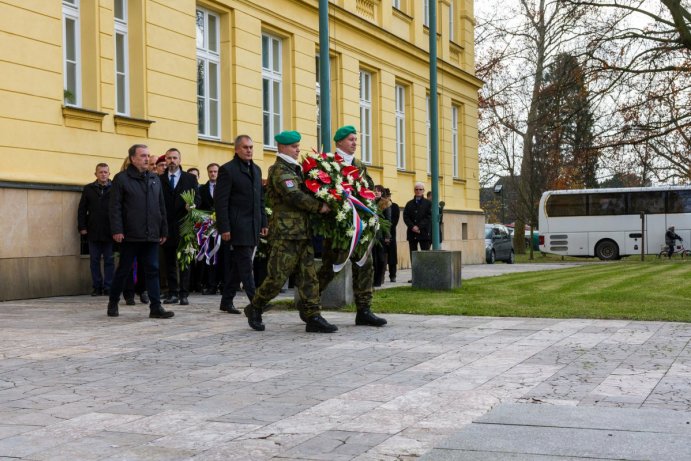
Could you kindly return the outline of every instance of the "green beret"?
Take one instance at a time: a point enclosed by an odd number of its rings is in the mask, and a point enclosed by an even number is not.
[[[301,139],[301,135],[296,131],[284,131],[274,136],[275,141],[279,144],[290,145],[299,142]]]
[[[336,132],[333,138],[335,142],[338,142],[351,134],[356,134],[357,132],[355,128],[351,125],[347,125],[347,126],[340,127]]]

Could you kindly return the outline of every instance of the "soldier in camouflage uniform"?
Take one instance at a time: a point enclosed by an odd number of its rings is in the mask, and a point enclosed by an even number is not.
[[[319,288],[314,259],[314,252],[311,239],[310,213],[328,213],[331,208],[303,190],[302,170],[298,162],[300,134],[294,131],[286,131],[275,136],[278,146],[278,154],[275,162],[269,170],[267,189],[268,199],[272,207],[269,229],[270,252],[267,267],[268,275],[256,292],[251,304],[246,307],[245,311],[250,327],[258,331],[263,331],[265,327],[262,321],[262,313],[268,302],[278,294],[291,273],[297,269],[298,274],[296,287],[300,297],[300,316],[306,320],[306,331],[329,333],[337,331],[337,327],[327,322],[320,314]]]
[[[355,321],[356,325],[373,326],[379,327],[385,325],[387,321],[371,312],[371,305],[373,293],[373,279],[374,275],[372,254],[370,254],[362,267],[355,264],[356,256],[350,257],[353,262],[352,267],[353,290],[357,312]],[[344,160],[344,164],[355,166],[359,171],[368,184],[368,188],[373,189],[374,183],[367,173],[366,165],[354,157],[357,144],[357,132],[353,126],[345,126],[338,129],[334,137],[338,153]],[[343,262],[347,256],[347,251],[332,249],[330,240],[325,240],[323,245],[322,264],[318,274],[320,293],[324,291],[335,275],[333,271],[333,264]]]

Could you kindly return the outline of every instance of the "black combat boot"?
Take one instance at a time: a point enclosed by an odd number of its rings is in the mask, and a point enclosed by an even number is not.
[[[150,306],[150,313],[149,318],[153,318],[164,319],[170,318],[174,316],[174,311],[166,310],[160,305],[156,306]]]
[[[248,320],[248,323],[251,328],[257,331],[265,331],[265,326],[262,320],[262,309],[254,306],[252,304],[249,304],[244,308],[244,312]]]
[[[372,312],[370,308],[365,308],[363,309],[358,309],[356,315],[355,324],[359,326],[373,326],[380,327],[387,324],[387,320],[383,318],[377,316]]]
[[[107,315],[110,317],[115,317],[119,316],[119,311],[118,302],[116,301],[109,301],[107,309]]]
[[[337,331],[338,327],[330,323],[324,319],[321,315],[317,314],[312,316],[307,319],[306,326],[306,332],[332,333]]]

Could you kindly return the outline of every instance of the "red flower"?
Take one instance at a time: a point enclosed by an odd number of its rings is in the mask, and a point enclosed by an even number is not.
[[[347,177],[351,177],[353,179],[359,179],[360,175],[360,174],[359,170],[355,167],[351,165],[352,166],[347,166],[342,169],[342,174]]]
[[[362,198],[372,200],[374,200],[376,197],[373,191],[370,190],[363,187],[363,188],[360,189],[359,194]]]
[[[354,189],[352,185],[346,182],[342,182],[341,185],[344,191],[348,192],[351,195]]]
[[[307,157],[303,162],[302,164],[302,168],[304,172],[308,172],[313,169],[317,167],[317,163],[315,159],[311,157]]]
[[[336,189],[330,189],[329,192],[330,195],[335,199],[339,201],[342,199],[341,195],[338,193]]]
[[[326,153],[321,153],[320,155],[322,159],[326,160],[327,158],[328,160],[328,157]]]
[[[306,188],[307,187],[312,193],[316,193],[319,189],[320,185],[318,181],[310,179],[309,179],[305,181]]]
[[[319,179],[325,184],[329,184],[332,182],[329,174],[323,171],[319,171],[318,174]]]
[[[334,159],[339,163],[343,163],[344,159],[337,153],[334,154]]]

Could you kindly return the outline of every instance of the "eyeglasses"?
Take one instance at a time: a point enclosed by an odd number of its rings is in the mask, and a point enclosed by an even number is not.
[[[423,191],[426,189],[422,188],[415,188],[415,190],[423,190]]]

